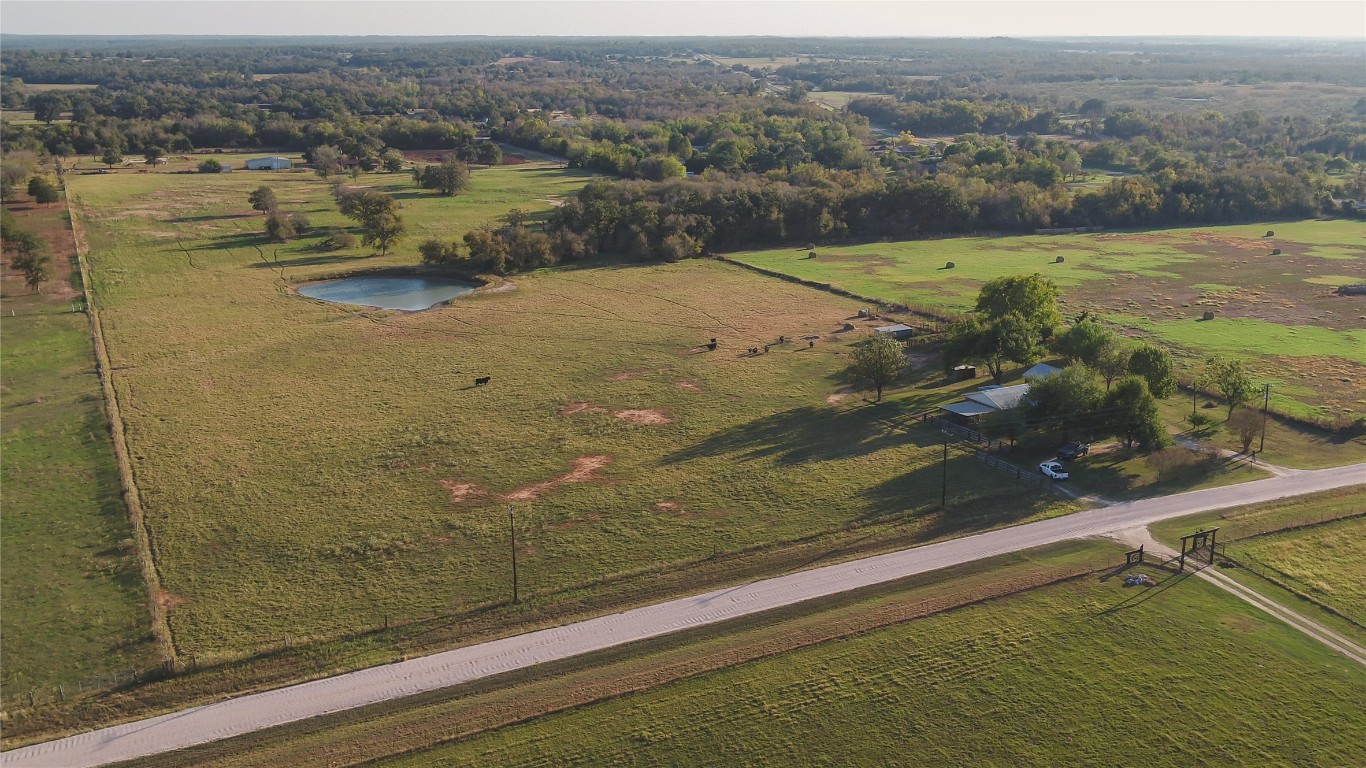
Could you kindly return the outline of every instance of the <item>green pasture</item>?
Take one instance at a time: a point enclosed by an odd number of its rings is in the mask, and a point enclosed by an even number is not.
[[[381,762],[384,766],[487,765],[923,765],[1027,766],[1139,764],[1147,766],[1228,765],[1351,765],[1366,762],[1366,702],[1360,694],[1366,679],[1360,666],[1199,579],[1158,573],[1161,586],[1142,592],[1121,587],[1119,577],[1072,581],[713,672],[619,698],[480,734],[443,747]]]
[[[1228,550],[1228,554],[1256,569],[1269,571],[1269,575],[1288,584],[1360,623],[1366,623],[1366,520],[1357,518],[1305,529],[1267,535],[1236,543]]]
[[[138,476],[177,649],[205,661],[366,630],[382,622],[470,610],[508,598],[507,505],[516,505],[522,595],[545,600],[632,572],[686,568],[715,556],[875,522],[898,522],[895,535],[922,540],[1076,509],[980,470],[968,456],[950,461],[955,503],[939,512],[938,434],[906,429],[857,398],[832,405],[847,343],[862,334],[841,332],[857,303],[713,262],[568,268],[513,277],[512,284],[427,312],[407,314],[339,307],[301,298],[290,289],[297,282],[374,267],[416,264],[416,244],[428,237],[452,238],[517,206],[537,213],[585,181],[578,172],[532,164],[474,171],[470,193],[451,199],[416,190],[406,175],[367,174],[358,183],[395,192],[411,235],[387,257],[317,251],[322,232],[288,245],[263,244],[261,218],[247,207],[246,194],[261,182],[274,186],[284,208],[306,211],[317,229],[344,225],[322,181],[308,174],[92,174],[72,177],[71,186],[89,233],[96,294],[105,323]],[[805,339],[752,358],[744,351],[782,336]],[[700,346],[714,336],[721,344],[714,353]]]
[[[1333,294],[1335,285],[1366,281],[1366,224],[1345,220],[1315,220],[1138,232],[960,238],[816,247],[814,259],[805,248],[731,253],[738,261],[895,303],[957,312],[971,308],[982,282],[1005,274],[1040,273],[1060,285],[1065,315],[1088,311],[1103,317],[1129,336],[1157,341],[1173,349],[1185,380],[1197,374],[1204,357],[1214,354],[1246,358],[1259,381],[1272,381],[1274,406],[1290,414],[1329,420],[1349,420],[1366,413],[1366,334],[1360,300]],[[1213,321],[1200,320],[1206,310],[1216,314]]]
[[[56,279],[44,287],[48,296],[31,295],[18,276],[6,275],[0,334],[0,482],[5,492],[0,530],[0,630],[0,683],[7,706],[18,705],[30,688],[55,689],[55,685],[98,684],[97,676],[149,665],[155,657],[146,598],[120,488],[95,365],[89,326],[85,314],[71,311],[73,299],[59,295],[64,287]],[[20,219],[24,227],[40,216],[60,229],[58,208]]]

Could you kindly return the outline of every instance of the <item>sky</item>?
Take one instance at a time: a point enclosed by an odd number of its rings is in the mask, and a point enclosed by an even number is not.
[[[1366,2],[1329,0],[1259,1],[1251,0],[579,0],[501,0],[496,2],[452,0],[177,0],[173,2],[114,0],[0,0],[0,32],[11,34],[92,35],[486,35],[677,36],[710,35],[933,37],[1151,36],[1193,36],[1314,37],[1366,39]]]

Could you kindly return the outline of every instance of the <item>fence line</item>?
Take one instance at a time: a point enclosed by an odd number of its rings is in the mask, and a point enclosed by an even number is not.
[[[1016,479],[1039,488],[1043,487],[1046,480],[1042,475],[1038,475],[1003,460],[992,456],[981,450],[977,450],[973,452],[975,459]]]

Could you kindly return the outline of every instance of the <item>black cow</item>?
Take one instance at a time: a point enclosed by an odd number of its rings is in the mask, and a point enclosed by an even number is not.
[[[484,377],[479,377],[474,380],[475,386],[481,386],[487,384],[491,381],[491,376],[482,376]]]

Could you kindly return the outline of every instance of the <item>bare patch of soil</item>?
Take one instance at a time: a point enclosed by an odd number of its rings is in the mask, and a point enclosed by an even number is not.
[[[163,589],[158,591],[156,598],[158,605],[163,612],[168,612],[180,606],[189,602],[187,598],[172,593]]]
[[[846,400],[855,394],[855,390],[851,388],[843,388],[834,393],[826,397],[827,404],[836,405]]]
[[[625,409],[613,412],[613,416],[621,420],[636,424],[656,426],[671,424],[673,421],[662,412],[654,409]]]
[[[557,412],[559,416],[569,416],[581,413],[601,413],[606,412],[606,409],[586,401],[579,401],[567,405],[560,408]]]
[[[659,502],[654,505],[655,509],[659,511],[674,512],[681,510],[681,506],[678,502],[670,501],[665,502]]]
[[[607,380],[613,382],[618,382],[630,380],[645,375],[648,371],[641,370],[639,371],[629,371],[620,373],[607,377]]]
[[[675,382],[676,386],[687,391],[696,392],[701,392],[703,391],[701,386],[695,382],[687,380],[682,380]]]
[[[450,501],[453,503],[460,503],[473,496],[481,495],[485,492],[476,485],[465,483],[460,483],[450,480],[441,479],[436,482],[450,493]]]
[[[573,459],[570,471],[561,476],[520,488],[501,496],[502,500],[517,501],[531,501],[539,498],[545,493],[561,485],[568,483],[585,483],[600,479],[599,471],[611,463],[612,457],[605,455],[589,455]]]

